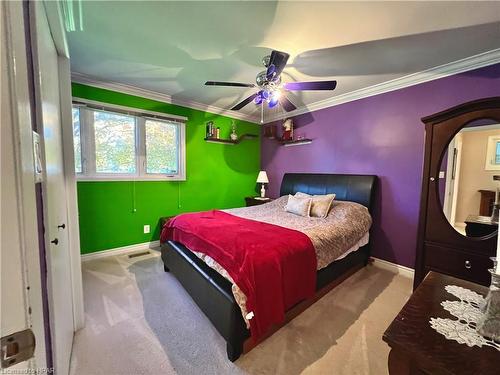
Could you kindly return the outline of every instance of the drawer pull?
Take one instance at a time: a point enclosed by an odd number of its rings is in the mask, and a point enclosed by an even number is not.
[[[466,260],[465,263],[465,268],[467,269],[471,269],[472,266],[470,261],[468,260]]]

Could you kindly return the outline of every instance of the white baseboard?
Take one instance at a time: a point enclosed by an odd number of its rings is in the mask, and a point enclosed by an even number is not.
[[[160,241],[156,241],[148,242],[126,246],[105,250],[95,252],[81,255],[81,261],[87,261],[112,256],[127,254],[133,252],[144,250],[152,249],[160,246]],[[393,272],[412,279],[414,276],[414,270],[408,267],[402,266],[388,261],[373,257],[371,257],[373,266]]]
[[[402,276],[407,277],[413,279],[414,277],[414,269],[396,264],[388,261],[373,257],[371,257],[372,262],[373,266],[390,271],[394,273],[400,274]]]
[[[91,253],[81,255],[81,261],[87,261],[101,258],[111,256],[121,255],[133,252],[155,248],[160,246],[160,241],[154,241],[125,246],[106,250],[99,251]]]

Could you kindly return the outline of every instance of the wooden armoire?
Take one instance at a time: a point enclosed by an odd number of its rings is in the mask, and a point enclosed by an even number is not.
[[[490,276],[488,269],[493,267],[493,263],[490,258],[496,255],[498,229],[489,235],[479,237],[472,237],[461,234],[450,224],[443,211],[442,198],[440,194],[439,173],[442,168],[441,163],[448,153],[448,145],[462,128],[469,126],[474,122],[483,121],[500,124],[500,97],[492,97],[465,103],[422,119],[425,126],[425,150],[419,223],[417,245],[414,286],[416,288],[430,270],[435,271],[471,281],[485,285],[490,285]]]

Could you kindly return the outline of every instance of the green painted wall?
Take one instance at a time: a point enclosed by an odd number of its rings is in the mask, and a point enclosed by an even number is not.
[[[221,138],[228,138],[230,131],[231,119],[227,117],[98,88],[72,83],[73,96],[107,103],[184,116],[189,117],[186,126],[186,181],[159,181],[77,182],[81,244],[82,254],[155,240],[159,238],[159,218],[184,212],[243,206],[245,196],[256,194],[256,179],[260,163],[260,139],[246,140],[237,145],[222,145],[204,142],[206,122],[211,120],[221,128]],[[236,119],[238,134],[248,133],[260,134],[258,125]],[[143,234],[143,227],[146,223],[151,225],[151,234]]]

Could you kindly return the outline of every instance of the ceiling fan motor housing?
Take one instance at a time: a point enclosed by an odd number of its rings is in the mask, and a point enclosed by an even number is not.
[[[271,57],[270,55],[265,55],[267,56],[264,56],[262,60],[262,64],[267,68],[269,65]]]

